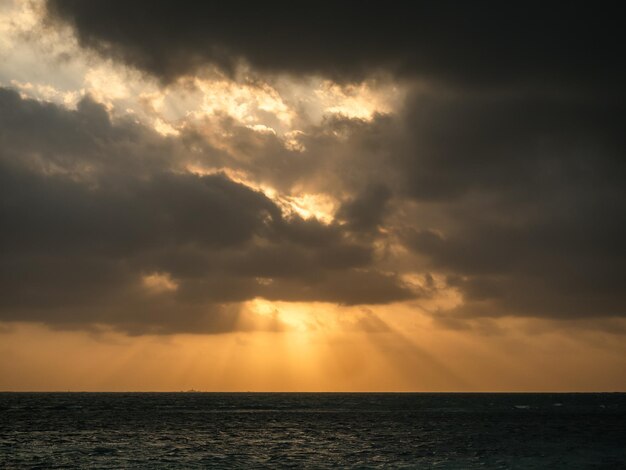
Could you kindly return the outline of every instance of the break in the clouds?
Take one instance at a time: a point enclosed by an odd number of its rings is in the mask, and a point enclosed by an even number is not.
[[[394,273],[382,273],[373,267],[373,245],[355,238],[351,231],[336,223],[323,224],[315,219],[306,220],[294,213],[285,214],[277,204],[262,193],[219,173],[200,175],[179,169],[187,150],[177,139],[167,138],[131,121],[111,123],[105,108],[85,97],[74,111],[20,97],[15,91],[0,90],[0,131],[3,147],[0,155],[2,206],[2,295],[0,314],[4,320],[29,320],[72,325],[106,324],[132,331],[229,331],[235,321],[223,319],[236,311],[237,304],[258,297],[278,300],[335,302],[343,304],[386,303],[416,296]]]
[[[131,100],[115,100],[104,79],[74,104],[50,103],[28,97],[22,76],[21,93],[7,88],[0,89],[0,159],[2,240],[0,320],[36,321],[59,327],[106,325],[131,333],[218,332],[260,327],[245,308],[252,299],[358,305],[406,303],[417,310],[429,301],[429,314],[454,327],[485,317],[533,317],[601,323],[606,319],[625,317],[626,166],[622,126],[625,121],[624,67],[618,56],[623,33],[611,11],[591,12],[585,4],[559,9],[527,4],[433,4],[408,11],[353,2],[292,8],[274,5],[49,0],[43,9],[45,20],[31,36],[69,27],[92,62],[138,70],[152,86],[142,112],[123,109]],[[404,102],[364,108],[379,81],[406,90]],[[168,104],[178,118],[164,123],[163,102],[184,89],[188,100]],[[322,103],[344,88],[342,106]],[[278,319],[266,317],[261,328],[281,329]],[[193,96],[203,96],[202,112],[190,109]],[[309,89],[314,80],[326,80],[326,89]],[[245,109],[250,101],[256,102],[253,120]],[[249,75],[243,88],[238,69]],[[210,77],[219,70],[219,87]]]

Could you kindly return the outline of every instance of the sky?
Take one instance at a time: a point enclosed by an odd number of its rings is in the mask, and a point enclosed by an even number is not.
[[[626,158],[624,136],[626,67],[620,55],[625,33],[616,13],[587,3],[558,8],[531,2],[423,2],[409,6],[354,2],[320,2],[292,7],[278,3],[90,0],[0,0],[0,390],[156,391],[626,391]]]

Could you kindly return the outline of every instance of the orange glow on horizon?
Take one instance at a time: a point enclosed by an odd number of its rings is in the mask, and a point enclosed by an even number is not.
[[[562,333],[495,335],[442,329],[423,316],[414,314],[404,307],[390,311],[343,308],[325,304],[291,304],[256,300],[249,303],[260,321],[275,314],[285,328],[281,331],[244,331],[215,335],[127,336],[113,332],[52,331],[44,327],[26,324],[9,325],[0,331],[0,390],[171,391],[192,389],[206,391],[451,391],[616,390],[625,387],[621,366],[626,347],[608,334],[581,332],[577,342]]]

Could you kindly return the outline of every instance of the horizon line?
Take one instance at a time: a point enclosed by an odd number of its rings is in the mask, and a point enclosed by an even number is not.
[[[596,391],[574,390],[532,390],[528,391],[512,390],[478,391],[369,391],[365,390],[353,391],[284,391],[242,390],[238,391],[200,390],[191,389],[189,390],[0,390],[0,394],[5,393],[107,393],[114,394],[135,393],[139,394],[143,393],[147,394],[168,393],[193,394],[617,394],[625,394],[626,390],[604,390]]]

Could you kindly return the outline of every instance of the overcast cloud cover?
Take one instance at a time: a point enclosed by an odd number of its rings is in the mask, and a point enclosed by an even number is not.
[[[221,332],[247,327],[243,302],[256,298],[287,301],[313,301],[362,306],[436,298],[447,289],[460,293],[463,302],[431,313],[449,325],[477,318],[510,316],[602,321],[625,316],[626,196],[624,64],[619,55],[625,35],[616,15],[605,9],[588,10],[584,3],[550,8],[529,4],[435,2],[410,11],[399,6],[382,10],[355,1],[299,7],[178,2],[48,0],[46,28],[71,27],[82,48],[144,73],[166,88],[214,66],[233,78],[241,66],[269,81],[282,74],[304,80],[313,75],[350,85],[380,76],[408,90],[402,104],[391,113],[375,113],[368,119],[336,114],[299,128],[297,147],[275,132],[261,132],[225,116],[208,123],[190,123],[167,137],[132,116],[112,117],[113,111],[93,97],[83,96],[75,108],[34,100],[9,88],[0,89],[0,238],[2,246],[0,320],[39,321],[57,327],[86,328],[99,323],[132,333]],[[283,202],[302,194],[324,195],[334,201],[331,220],[304,216]],[[263,328],[281,329],[279,322],[268,321]],[[190,171],[197,167],[216,169],[211,172]]]

